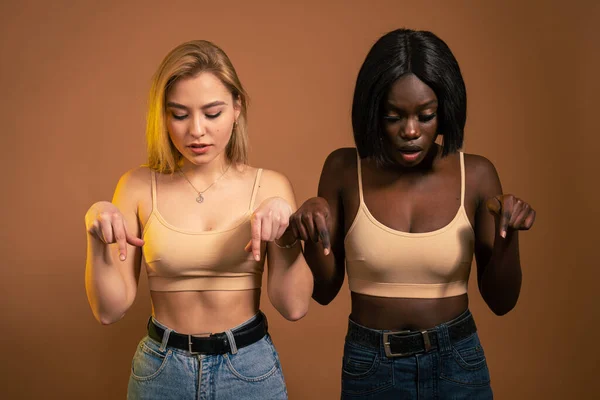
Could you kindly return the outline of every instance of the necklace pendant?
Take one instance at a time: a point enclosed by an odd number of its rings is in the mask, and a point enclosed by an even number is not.
[[[198,198],[197,196],[196,200],[198,203],[202,203],[204,200],[204,196],[203,198],[202,194],[199,193]]]

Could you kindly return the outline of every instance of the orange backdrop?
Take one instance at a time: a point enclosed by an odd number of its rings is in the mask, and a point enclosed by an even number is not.
[[[281,171],[292,180],[299,203],[314,195],[323,161],[332,149],[352,145],[350,117],[351,97],[357,72],[370,46],[385,32],[403,26],[434,31],[450,45],[461,65],[469,94],[465,151],[485,155],[495,163],[506,191],[528,200],[539,211],[535,228],[520,236],[524,277],[522,295],[515,310],[503,318],[492,315],[471,283],[471,307],[478,322],[497,399],[585,399],[597,382],[599,306],[593,299],[598,290],[598,167],[596,157],[600,143],[596,113],[600,46],[598,2],[570,1],[523,2],[519,1],[303,1],[293,2],[232,0],[194,1],[3,2],[0,6],[1,169],[2,181],[0,240],[2,262],[0,276],[2,357],[0,399],[124,399],[131,359],[151,309],[144,275],[137,301],[123,320],[105,328],[93,319],[84,291],[85,232],[83,215],[94,201],[108,200],[121,173],[145,161],[144,117],[150,78],[161,59],[175,45],[191,39],[209,39],[227,51],[250,95],[251,164]],[[308,316],[295,324],[282,319],[263,295],[262,307],[270,318],[271,331],[281,357],[291,399],[339,399],[341,357],[349,307],[347,285],[327,308],[312,302]]]

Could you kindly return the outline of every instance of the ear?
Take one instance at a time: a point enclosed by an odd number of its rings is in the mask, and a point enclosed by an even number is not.
[[[235,120],[237,121],[241,112],[242,106],[241,108],[241,103],[239,95],[234,97],[233,104]]]

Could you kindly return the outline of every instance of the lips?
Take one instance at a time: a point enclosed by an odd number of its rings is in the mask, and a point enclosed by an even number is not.
[[[207,153],[212,146],[213,145],[200,143],[199,144],[195,143],[188,146],[190,149],[194,154],[199,155]]]
[[[417,161],[422,154],[423,150],[420,146],[410,145],[406,145],[398,147],[398,151],[403,161],[407,163],[412,164]]]
[[[410,154],[417,153],[423,150],[421,147],[417,146],[403,146],[398,149],[400,152]]]

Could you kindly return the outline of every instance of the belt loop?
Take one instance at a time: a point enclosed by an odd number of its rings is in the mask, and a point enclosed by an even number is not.
[[[168,344],[168,339],[169,341],[170,334],[172,331],[172,329],[165,327],[164,334],[163,332],[162,342],[159,350],[162,352],[164,352],[165,351]]]
[[[446,354],[452,351],[452,345],[450,340],[448,328],[446,324],[441,324],[437,327],[438,337],[438,342],[439,350],[441,354]]]
[[[231,330],[226,330],[225,332],[227,336],[230,346],[231,354],[236,354],[238,351],[234,336]]]
[[[432,346],[431,345],[431,341],[429,336],[429,332],[426,330],[421,331],[421,332],[424,344],[424,349],[426,353],[430,351]]]

